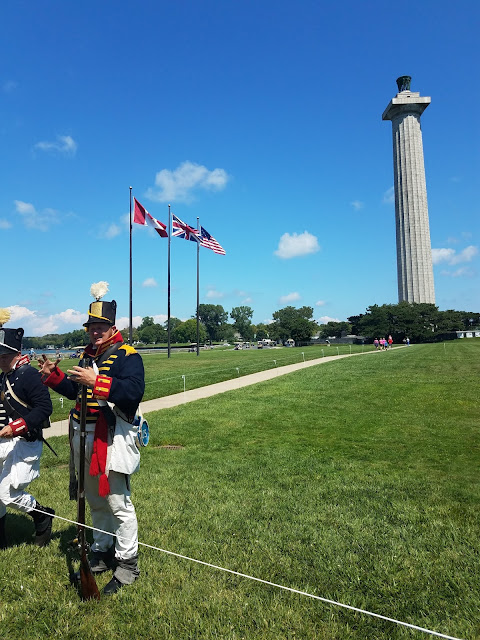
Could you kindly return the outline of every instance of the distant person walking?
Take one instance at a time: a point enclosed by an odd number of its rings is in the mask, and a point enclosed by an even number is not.
[[[391,335],[389,335],[388,338],[388,344],[389,348],[391,348],[393,344],[393,339]]]
[[[375,338],[374,341],[374,345],[376,350],[378,350],[379,346],[379,342],[378,338]]]

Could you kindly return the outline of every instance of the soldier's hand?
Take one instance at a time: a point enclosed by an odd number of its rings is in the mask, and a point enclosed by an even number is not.
[[[74,366],[73,368],[67,371],[67,373],[71,379],[75,382],[79,384],[85,385],[93,388],[95,384],[96,380],[96,374],[92,367],[86,367]]]
[[[40,372],[47,377],[54,371],[56,367],[59,363],[61,359],[57,358],[54,362],[50,360],[43,353],[37,360],[40,368]]]
[[[1,429],[0,432],[0,437],[3,438],[9,438],[13,437],[13,432],[12,428],[8,425],[7,425]]]

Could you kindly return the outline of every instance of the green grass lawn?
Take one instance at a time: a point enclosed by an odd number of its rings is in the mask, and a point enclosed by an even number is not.
[[[478,381],[480,372],[480,341],[465,340],[443,345],[420,345],[369,356],[335,361],[252,386],[149,415],[152,443],[142,452],[142,469],[132,480],[142,542],[460,638],[480,638],[479,441]],[[0,620],[3,638],[116,639],[125,637],[171,639],[404,639],[428,635],[144,548],[141,552],[141,579],[112,598],[82,603],[68,581],[68,540],[74,537],[75,527],[56,519],[51,546],[39,550],[30,543],[33,527],[29,518],[9,512],[7,529],[18,544],[1,553]],[[44,450],[42,476],[30,486],[40,503],[54,506],[60,516],[75,519],[75,503],[67,501],[68,442],[65,437],[52,439],[60,458]],[[98,579],[100,589],[110,579],[108,574]],[[165,449],[161,445],[181,445],[180,449]]]
[[[180,352],[173,352],[170,359],[166,353],[143,353],[146,384],[144,400],[148,400],[169,395],[183,392],[185,375],[185,386],[187,390],[204,386],[272,368],[322,357],[372,350],[374,345],[357,346],[343,345],[327,347],[323,345],[301,348],[248,349],[240,351],[216,349],[201,351],[198,357],[196,353]],[[59,395],[52,391],[51,393],[53,408],[52,422],[65,419],[74,403],[63,398],[63,408]],[[78,360],[66,359],[60,363],[60,367],[64,372],[77,364]]]

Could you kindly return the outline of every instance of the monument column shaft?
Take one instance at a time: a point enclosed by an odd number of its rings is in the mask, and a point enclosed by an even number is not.
[[[392,121],[394,172],[398,291],[399,301],[406,301],[414,303],[435,303],[435,297],[426,187],[422,137],[420,117],[432,100],[428,97],[421,97],[419,93],[410,91],[410,76],[402,76],[397,81],[400,91],[390,102],[383,114],[382,119]]]
[[[422,136],[419,113],[400,114],[392,119],[396,229],[398,290],[399,301],[435,303],[432,261],[424,162]]]

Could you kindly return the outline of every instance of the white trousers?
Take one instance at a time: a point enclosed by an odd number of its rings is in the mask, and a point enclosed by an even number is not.
[[[108,475],[110,493],[105,497],[100,497],[98,493],[99,483],[99,476],[90,477],[89,470],[93,447],[93,431],[88,431],[86,439],[85,464],[85,495],[90,508],[93,527],[116,535],[115,540],[115,556],[117,560],[128,560],[138,555],[138,528],[135,510],[131,497],[129,476],[111,470]],[[114,536],[93,530],[93,538],[92,551],[106,552],[113,544]],[[78,473],[79,465],[80,432],[75,422],[74,425],[73,448],[74,452],[75,466]]]
[[[30,512],[36,507],[36,501],[34,497],[24,491],[33,480],[39,476],[40,470],[40,458],[42,451],[43,443],[39,441],[29,442],[20,437],[13,438],[0,438],[0,518],[6,514],[6,507],[10,506],[22,512]]]

